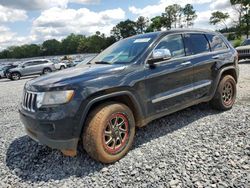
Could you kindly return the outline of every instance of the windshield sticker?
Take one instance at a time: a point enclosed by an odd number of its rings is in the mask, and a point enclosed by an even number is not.
[[[139,38],[141,39],[137,39],[132,43],[144,43],[149,42],[151,38]]]

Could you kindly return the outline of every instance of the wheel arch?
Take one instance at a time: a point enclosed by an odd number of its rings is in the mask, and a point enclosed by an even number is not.
[[[82,130],[84,126],[87,118],[90,112],[100,105],[104,103],[113,102],[121,103],[126,105],[130,108],[133,113],[135,120],[137,126],[140,126],[142,122],[143,113],[140,105],[136,98],[131,92],[127,91],[120,91],[122,92],[118,92],[107,94],[103,96],[97,97],[91,100],[87,105],[84,111],[81,120],[81,122]]]
[[[237,84],[238,80],[237,74],[235,69],[231,68],[231,69],[224,70],[221,75],[221,78],[220,79],[224,77],[226,75],[231,75],[235,80]]]
[[[10,72],[10,74],[17,73],[21,76],[22,76],[21,72],[20,71],[16,71],[16,70],[12,72]]]

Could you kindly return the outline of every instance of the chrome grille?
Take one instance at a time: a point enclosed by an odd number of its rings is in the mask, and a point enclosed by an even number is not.
[[[250,54],[250,50],[248,49],[244,49],[246,50],[238,50],[238,53],[241,54]]]
[[[25,91],[23,98],[22,105],[23,108],[28,111],[35,112],[36,104],[36,102],[37,94],[33,92]]]

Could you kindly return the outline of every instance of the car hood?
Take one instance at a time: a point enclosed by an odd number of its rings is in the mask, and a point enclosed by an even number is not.
[[[245,45],[247,46],[240,46],[235,49],[238,50],[250,49],[250,45]]]
[[[85,65],[87,66],[79,67],[75,67],[67,69],[39,77],[32,80],[28,81],[26,85],[26,89],[34,90],[38,90],[47,88],[47,89],[56,87],[73,86],[75,82],[76,83],[79,82],[83,83],[85,81],[90,81],[96,79],[101,79],[107,77],[113,76],[122,71],[127,67],[124,65]]]

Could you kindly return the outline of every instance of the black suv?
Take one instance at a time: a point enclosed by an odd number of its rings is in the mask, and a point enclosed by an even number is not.
[[[196,104],[210,101],[212,107],[221,110],[229,110],[235,102],[236,94],[236,86],[238,75],[238,61],[237,52],[223,36],[219,33],[200,30],[169,30],[171,31],[149,33],[135,36],[117,42],[94,58],[89,64],[43,76],[27,82],[24,88],[24,95],[20,110],[20,116],[28,135],[35,140],[50,147],[59,149],[66,155],[75,157],[79,140],[81,140],[84,148],[91,157],[104,163],[112,163],[123,157],[130,150],[135,134],[135,127],[141,127],[153,120]]]

